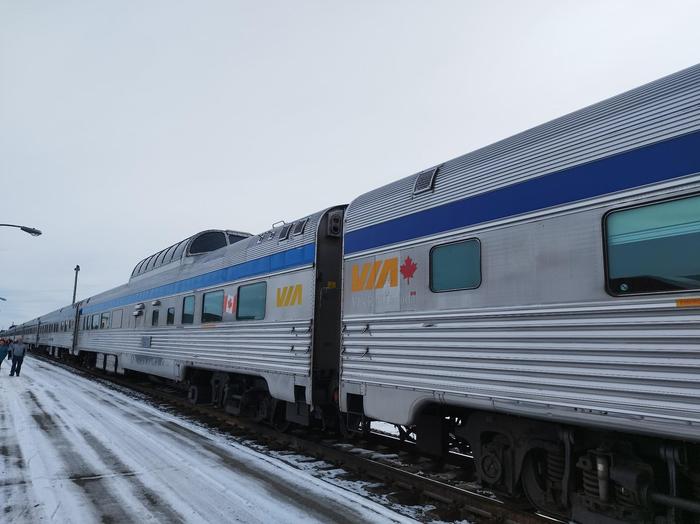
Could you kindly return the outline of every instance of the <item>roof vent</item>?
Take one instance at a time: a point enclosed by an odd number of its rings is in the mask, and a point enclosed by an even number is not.
[[[293,233],[292,233],[294,236],[303,234],[308,219],[304,219],[294,224]]]
[[[289,237],[290,232],[292,228],[293,224],[286,224],[281,230],[279,237],[279,241],[287,240]]]
[[[435,177],[439,169],[439,166],[424,171],[417,174],[414,185],[413,193],[414,195],[419,194],[430,191],[432,191],[434,187]]]

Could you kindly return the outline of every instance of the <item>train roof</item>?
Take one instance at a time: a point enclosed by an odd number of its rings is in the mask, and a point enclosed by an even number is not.
[[[349,205],[345,219],[345,254],[353,254],[463,227],[550,207],[562,202],[548,202],[541,195],[562,195],[569,191],[567,203],[590,198],[585,185],[598,184],[601,194],[615,192],[623,178],[635,176],[613,169],[602,177],[609,180],[598,183],[599,174],[580,169],[557,181],[550,175],[574,170],[580,166],[700,130],[700,64],[684,70],[570,114],[361,195]],[[629,172],[646,163],[639,158],[636,166],[629,166]],[[528,202],[538,200],[539,209]]]
[[[250,233],[228,230],[217,230],[213,229],[200,232],[155,253],[141,260],[134,268],[130,277],[134,278],[172,263],[179,262],[185,257],[197,255],[217,250],[233,244],[251,236]]]
[[[264,232],[244,238],[238,241],[215,250],[188,257],[183,256],[179,264],[167,264],[159,270],[147,272],[130,279],[128,283],[93,296],[83,301],[81,306],[84,313],[95,312],[113,307],[129,301],[143,301],[153,291],[163,292],[164,286],[171,286],[196,279],[196,287],[207,287],[217,280],[225,272],[228,280],[256,277],[292,267],[300,267],[313,264],[315,255],[315,240],[319,222],[324,214],[335,207],[331,207],[288,223],[279,222]]]

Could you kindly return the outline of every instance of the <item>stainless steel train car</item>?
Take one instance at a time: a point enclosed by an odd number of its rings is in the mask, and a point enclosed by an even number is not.
[[[136,266],[127,284],[92,297],[79,304],[77,337],[72,353],[88,358],[91,365],[115,373],[139,372],[187,384],[193,402],[213,401],[223,403],[233,412],[246,412],[275,423],[297,422],[308,425],[312,405],[317,408],[312,416],[323,417],[322,408],[331,403],[332,386],[337,389],[337,358],[340,291],[341,232],[344,206],[338,206],[272,229],[256,236],[228,231],[205,231],[150,256]]]
[[[34,330],[34,340],[28,339],[27,343],[46,348],[50,355],[55,356],[59,356],[61,352],[65,353],[70,352],[73,347],[73,343],[76,325],[75,325],[78,308],[74,305],[69,305],[47,314],[36,320],[36,324]]]
[[[419,445],[436,454],[443,453],[450,436],[472,450],[481,482],[513,495],[524,489],[531,501],[546,510],[587,522],[627,520],[644,521],[651,474],[658,467],[685,474],[686,496],[700,500],[698,443],[700,432],[700,67],[694,67],[360,196],[348,206],[345,229],[341,410],[353,413],[356,427],[364,417],[414,427]]]
[[[18,327],[34,346],[54,348],[110,373],[143,373],[186,386],[193,402],[216,402],[232,412],[249,414],[283,428],[291,422],[337,428],[350,434],[367,431],[373,419],[393,423],[424,452],[441,457],[452,450],[472,455],[478,480],[498,493],[524,500],[548,514],[588,524],[692,522],[700,513],[700,66],[696,66],[357,197],[348,207],[336,206],[254,236],[228,231],[205,231],[147,257],[136,266],[128,283]]]

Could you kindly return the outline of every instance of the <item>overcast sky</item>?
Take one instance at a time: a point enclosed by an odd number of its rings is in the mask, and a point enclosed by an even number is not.
[[[363,192],[676,71],[700,62],[700,1],[542,1],[387,1],[232,1],[122,0],[118,1],[0,0],[0,221],[39,227],[45,234],[35,238],[15,229],[0,228],[0,297],[0,328],[25,321],[71,302],[74,265],[81,264],[78,297],[86,297],[127,281],[133,266],[144,257],[205,228],[228,228],[260,233],[278,220],[291,220],[333,204],[346,203]]]

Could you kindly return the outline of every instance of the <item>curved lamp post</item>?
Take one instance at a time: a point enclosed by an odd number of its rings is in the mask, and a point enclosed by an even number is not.
[[[30,227],[21,225],[9,224],[0,224],[0,226],[9,227],[13,227],[18,228],[27,233],[33,236],[38,236],[42,234],[43,233],[39,230],[35,228]]]

